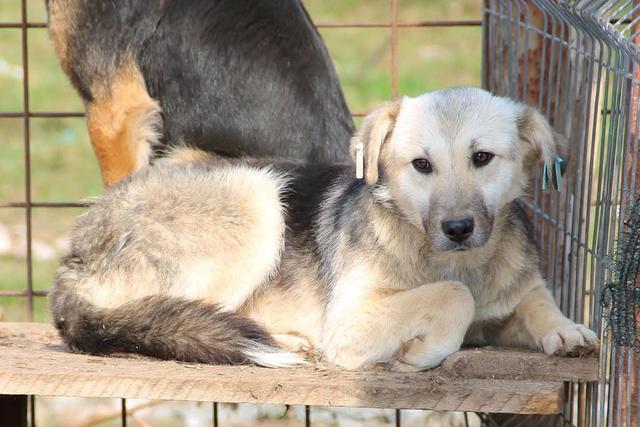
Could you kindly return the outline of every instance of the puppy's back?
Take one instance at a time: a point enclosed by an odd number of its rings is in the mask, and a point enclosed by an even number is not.
[[[255,322],[233,313],[267,281],[278,267],[284,236],[284,217],[280,200],[283,178],[269,170],[238,166],[213,167],[197,163],[182,165],[165,164],[148,168],[132,176],[105,193],[80,219],[73,233],[70,253],[61,263],[49,299],[55,325],[66,342],[76,350],[96,354],[132,352],[160,358],[212,363],[240,363],[247,361],[269,366],[284,366],[300,362],[296,357],[278,349],[269,334]]]

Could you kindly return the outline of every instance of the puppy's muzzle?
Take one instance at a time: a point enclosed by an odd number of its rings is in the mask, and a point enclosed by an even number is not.
[[[457,243],[461,243],[466,240],[472,235],[474,228],[474,222],[473,218],[467,218],[457,219],[444,221],[441,223],[441,227],[444,234],[452,241]]]

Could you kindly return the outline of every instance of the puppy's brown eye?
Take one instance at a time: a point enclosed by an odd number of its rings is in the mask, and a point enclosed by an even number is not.
[[[474,166],[478,168],[481,167],[486,166],[494,157],[494,153],[484,152],[479,151],[481,152],[475,152],[472,157],[472,159]]]
[[[432,171],[432,167],[430,163],[427,159],[420,158],[412,161],[414,168],[418,171],[422,173],[431,173]]]

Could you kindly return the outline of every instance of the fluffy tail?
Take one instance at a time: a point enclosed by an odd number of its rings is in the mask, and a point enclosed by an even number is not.
[[[83,263],[77,258],[69,257],[64,260],[56,276],[56,282],[49,298],[55,325],[65,342],[74,350],[90,354],[135,353],[162,359],[217,364],[234,364],[253,363],[268,367],[287,367],[306,363],[295,354],[279,349],[271,335],[253,320],[222,310],[214,304],[168,296],[151,296],[139,299],[115,308],[108,309],[96,307],[77,295],[74,289]]]

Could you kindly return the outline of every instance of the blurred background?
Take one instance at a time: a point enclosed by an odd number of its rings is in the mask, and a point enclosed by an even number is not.
[[[37,117],[38,112],[83,112],[83,105],[60,68],[49,41],[46,29],[37,27],[27,30],[28,55],[29,109],[37,114],[30,119],[31,195],[32,202],[75,202],[100,194],[103,189],[83,117]],[[398,50],[398,95],[416,95],[432,89],[464,85],[481,86],[482,29],[479,25],[471,26],[400,28]],[[350,110],[362,114],[391,98],[391,32],[389,28],[351,28],[338,27],[319,29],[338,72]],[[25,202],[25,154],[24,150],[22,29],[0,27],[0,113],[16,113],[14,117],[0,117],[0,203]],[[82,213],[83,208],[35,207],[32,211],[32,278],[34,291],[46,291],[50,286],[59,257],[68,249],[67,237],[75,217]],[[37,417],[40,426],[101,426],[120,425],[120,401],[116,399],[92,399],[38,398]],[[0,209],[0,290],[21,292],[27,289],[26,233],[24,207],[5,207]],[[303,0],[315,23],[390,22],[390,0]],[[132,424],[142,426],[211,425],[211,404],[187,404],[128,401],[128,408],[144,405],[131,418]],[[480,20],[482,0],[398,0],[398,21],[405,22],[436,20]],[[300,425],[300,417],[304,418],[304,408],[293,408],[285,414],[283,407],[264,405],[220,405],[221,425]],[[326,410],[314,408],[311,415],[315,425],[395,425],[394,411]],[[0,301],[0,319],[6,321],[29,321],[27,297],[1,296]],[[0,0],[0,22],[20,23],[22,19],[20,0]],[[29,22],[46,23],[45,0],[27,0],[27,17]],[[50,321],[45,296],[40,296],[34,299],[33,320],[43,322]],[[407,413],[403,425],[441,425],[432,415],[429,422],[423,413]],[[356,117],[357,126],[362,118]]]

